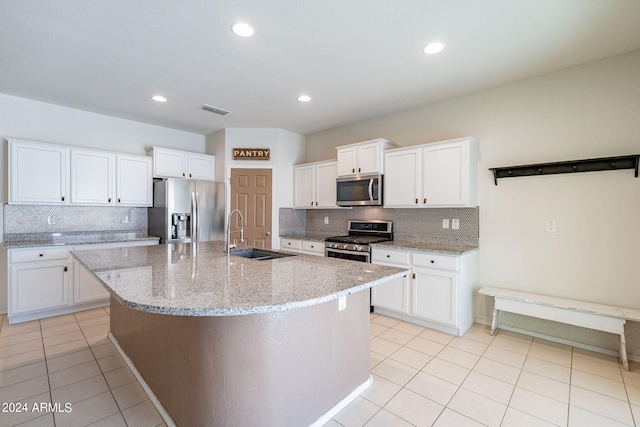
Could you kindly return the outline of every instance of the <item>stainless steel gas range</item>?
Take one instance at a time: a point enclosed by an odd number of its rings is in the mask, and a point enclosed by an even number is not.
[[[361,221],[357,220],[350,220],[348,227],[348,235],[329,237],[325,239],[325,256],[365,262],[371,262],[371,244],[380,242],[393,240],[392,221],[376,220]]]

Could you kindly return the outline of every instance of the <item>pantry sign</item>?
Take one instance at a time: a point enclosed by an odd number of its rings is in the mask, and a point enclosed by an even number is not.
[[[270,149],[262,148],[233,148],[233,160],[255,160],[270,161]]]

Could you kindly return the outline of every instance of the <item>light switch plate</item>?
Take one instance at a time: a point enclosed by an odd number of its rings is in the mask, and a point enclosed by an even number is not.
[[[556,231],[556,220],[546,220],[545,225],[546,223],[546,232],[550,232],[555,233]]]
[[[442,228],[444,229],[448,229],[449,227],[449,219],[443,219],[442,222]]]
[[[326,224],[324,225],[329,224],[329,218],[330,217],[326,216],[324,218],[324,224]]]
[[[458,219],[452,219],[451,222],[451,228],[454,229],[459,229],[460,224],[460,220]]]

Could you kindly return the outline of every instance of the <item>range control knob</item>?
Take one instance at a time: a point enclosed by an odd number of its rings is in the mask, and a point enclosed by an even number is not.
[[[358,251],[363,251],[363,247],[361,246],[357,246],[356,249]]]
[[[343,247],[343,249],[348,249],[349,245],[348,244],[344,244]]]

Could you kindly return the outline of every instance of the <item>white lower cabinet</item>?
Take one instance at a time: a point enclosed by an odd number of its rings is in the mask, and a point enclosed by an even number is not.
[[[457,320],[456,313],[457,273],[432,269],[428,269],[419,267],[413,267],[412,305],[411,310],[412,315],[428,320],[451,326],[456,327]]]
[[[313,241],[296,239],[284,238],[280,238],[280,250],[288,252],[301,253],[310,255],[321,256],[325,256],[324,247],[324,243],[319,241]]]
[[[68,259],[27,263],[9,266],[9,279],[11,284],[9,294],[9,314],[12,321],[11,316],[64,307],[70,305],[69,290],[69,276]]]
[[[109,293],[96,278],[68,253],[72,250],[79,250],[109,248],[123,248],[157,244],[158,240],[144,240],[146,241],[124,242],[58,247],[40,247],[8,250],[8,316],[11,324],[65,314],[97,307],[109,305]]]
[[[409,314],[410,288],[410,277],[407,275],[373,287],[371,293],[371,305],[401,313]],[[379,250],[374,248],[372,251],[372,263],[402,268],[410,268],[409,259],[410,255],[408,252],[398,251]]]
[[[474,323],[473,296],[476,280],[477,251],[468,252],[462,255],[447,255],[416,251],[409,251],[394,249],[385,249],[372,247],[372,263],[411,268],[411,275],[372,288],[372,303],[374,311],[460,336]]]

